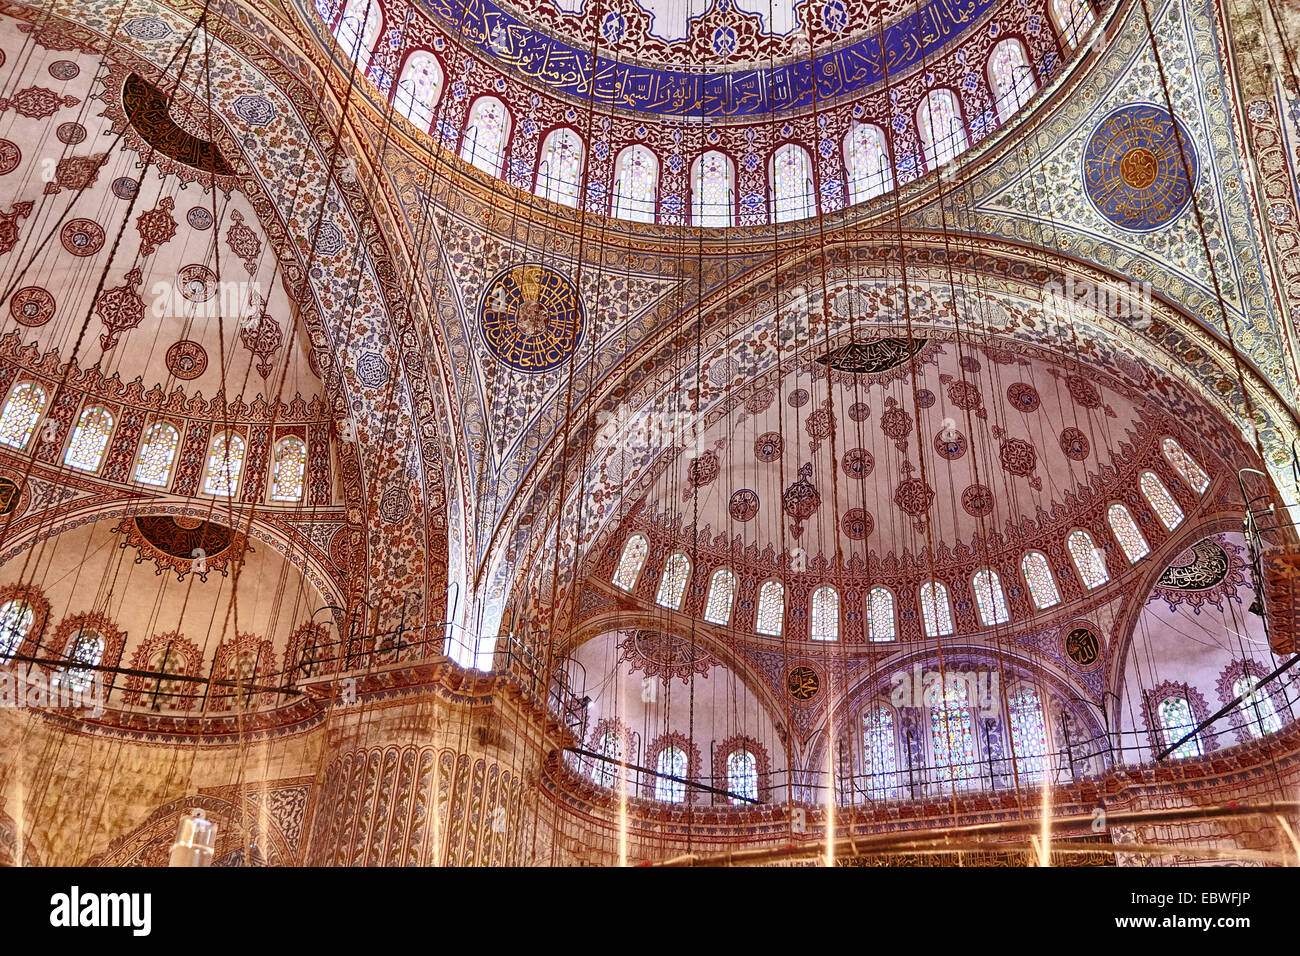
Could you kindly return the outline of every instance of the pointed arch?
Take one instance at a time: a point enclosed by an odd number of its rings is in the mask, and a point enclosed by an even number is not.
[[[983,626],[992,626],[1009,622],[1009,614],[1002,586],[995,570],[985,569],[975,574],[972,582],[976,600]]]
[[[212,495],[233,497],[238,487],[245,453],[245,443],[242,437],[235,433],[220,433],[212,439],[204,483],[204,493]]]
[[[704,617],[707,623],[723,626],[729,625],[736,588],[736,577],[729,569],[721,568],[714,572],[711,578]]]
[[[893,710],[882,704],[868,710],[862,714],[862,735],[863,769],[866,791],[874,798],[890,798],[897,795],[899,784],[898,740]]]
[[[481,96],[473,102],[461,142],[460,157],[477,168],[494,176],[501,175],[508,139],[511,129],[511,116],[508,109],[501,100],[493,96]]]
[[[369,64],[382,24],[382,13],[380,0],[347,0],[334,31],[334,37],[348,58],[363,72]]]
[[[691,566],[690,562],[685,554],[679,552],[671,555],[665,562],[655,603],[673,610],[680,610]]]
[[[817,200],[812,161],[807,150],[795,143],[785,143],[774,151],[769,166],[769,180],[771,184],[771,206],[773,222],[786,222],[806,218],[815,214],[817,209]]]
[[[1088,0],[1052,0],[1051,6],[1052,18],[1063,49],[1068,52],[1078,45],[1094,24],[1096,17]]]
[[[769,636],[780,636],[783,628],[784,606],[784,589],[780,582],[769,579],[760,589],[756,620],[757,633]]]
[[[134,474],[135,481],[156,487],[166,487],[170,480],[171,470],[179,444],[179,431],[167,422],[154,422],[146,432],[141,447]]]
[[[845,136],[843,146],[850,204],[856,204],[894,189],[894,179],[885,133],[879,126],[854,121]]]
[[[876,643],[896,640],[895,608],[894,596],[888,588],[878,586],[871,589],[868,595],[868,639]]]
[[[1011,738],[1017,773],[1020,779],[1038,783],[1043,779],[1047,766],[1047,734],[1043,708],[1037,691],[1031,687],[1022,687],[1009,698]]]
[[[612,582],[615,586],[629,593],[634,589],[638,578],[648,556],[649,548],[648,538],[641,534],[634,534],[626,540]]]
[[[1054,606],[1060,602],[1060,595],[1046,556],[1040,552],[1030,551],[1023,556],[1021,570],[1037,609],[1043,610]]]
[[[825,585],[816,589],[812,597],[811,620],[811,639],[819,641],[837,641],[839,635],[840,599],[837,591],[831,586]]]
[[[1140,477],[1140,487],[1148,503],[1155,512],[1166,529],[1171,531],[1177,528],[1184,519],[1184,513],[1160,479],[1152,471],[1144,471]]]
[[[559,127],[548,134],[540,150],[534,191],[536,195],[567,206],[577,207],[582,189],[581,178],[583,173],[584,147],[582,139],[576,130],[568,127]]]
[[[947,636],[953,634],[953,625],[948,590],[942,582],[930,581],[920,587],[920,596],[925,633],[927,637]]]
[[[1110,578],[1104,562],[1090,534],[1082,530],[1074,530],[1067,539],[1067,547],[1085,588],[1092,589],[1105,584]]]
[[[302,501],[306,464],[306,443],[298,436],[290,436],[280,440],[275,447],[271,500],[290,503]]]
[[[1026,104],[1037,88],[1037,83],[1023,44],[1017,38],[1009,37],[999,42],[993,49],[989,58],[989,74],[992,87],[996,95],[996,102],[1000,123],[1005,124]]]
[[[1116,502],[1108,509],[1107,518],[1113,534],[1131,565],[1150,553],[1149,545],[1127,507]]]
[[[64,456],[64,464],[80,470],[92,472],[99,470],[115,423],[112,413],[101,407],[92,407],[84,409],[74,429]]]
[[[618,218],[651,223],[655,221],[659,178],[659,164],[656,155],[647,147],[641,144],[635,144],[622,149],[615,163],[616,177],[611,203],[611,214]]]
[[[1183,448],[1178,441],[1169,436],[1162,440],[1162,454],[1179,475],[1199,494],[1203,494],[1208,487],[1210,482],[1209,477],[1192,455]]]
[[[967,149],[969,144],[959,103],[956,94],[949,89],[932,89],[917,108],[916,119],[928,170],[934,170],[953,160]]]
[[[693,163],[691,179],[691,195],[692,223],[697,226],[708,227],[731,226],[734,220],[735,199],[734,194],[734,165],[726,155],[717,151],[707,151]]]
[[[36,383],[22,383],[13,389],[0,416],[0,443],[13,448],[26,449],[38,422],[46,407],[47,399],[45,391]]]
[[[429,50],[415,50],[407,57],[400,74],[394,93],[394,109],[427,133],[432,131],[437,105],[443,89],[443,71],[437,58]]]

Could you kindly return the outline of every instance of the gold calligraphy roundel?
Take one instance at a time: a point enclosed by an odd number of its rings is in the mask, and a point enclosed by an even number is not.
[[[817,673],[813,668],[806,665],[800,665],[791,669],[787,679],[787,685],[789,692],[796,700],[805,701],[809,700],[816,696],[820,688],[820,679]]]
[[[1067,657],[1078,669],[1091,670],[1101,662],[1103,647],[1101,640],[1092,626],[1084,622],[1075,622],[1064,627],[1061,634],[1063,648]]]
[[[480,309],[480,326],[486,347],[494,357],[511,368],[525,372],[543,372],[553,370],[567,362],[577,349],[582,333],[582,311],[576,288],[570,279],[552,268],[536,264],[523,264],[508,268],[493,279],[485,290]]]
[[[1090,136],[1083,151],[1082,170],[1084,189],[1095,208],[1108,221],[1123,229],[1142,232],[1160,228],[1175,219],[1191,202],[1198,165],[1196,150],[1185,126],[1174,121],[1166,109],[1150,104],[1138,103],[1124,106],[1105,117]],[[1184,151],[1180,158],[1180,142]]]

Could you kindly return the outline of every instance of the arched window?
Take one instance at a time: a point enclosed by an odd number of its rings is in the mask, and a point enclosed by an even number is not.
[[[610,731],[602,735],[597,752],[605,759],[596,760],[593,772],[593,777],[598,786],[609,788],[614,786],[620,778],[617,762],[622,761],[622,743],[618,733]]]
[[[839,616],[839,597],[836,590],[829,586],[821,586],[812,595],[811,636],[812,640],[833,641],[838,640]]]
[[[1166,459],[1170,464],[1198,494],[1203,494],[1208,487],[1210,479],[1193,457],[1173,438],[1165,438],[1162,442],[1162,451]]]
[[[683,553],[673,553],[665,563],[656,600],[659,605],[675,610],[680,609],[690,569],[690,560]]]
[[[1109,577],[1103,558],[1087,531],[1075,530],[1069,535],[1067,546],[1085,588],[1090,589],[1098,587],[1107,582]]]
[[[998,43],[993,49],[989,62],[989,69],[992,85],[996,93],[997,107],[1001,123],[1005,124],[1029,100],[1036,88],[1036,82],[1022,43],[1016,38],[1007,38]]]
[[[223,496],[233,496],[238,486],[245,450],[244,440],[237,434],[221,434],[213,440],[207,466],[204,488],[205,493]]]
[[[1241,697],[1238,708],[1251,735],[1256,738],[1280,731],[1282,724],[1269,694],[1262,690],[1257,690],[1258,679],[1252,676],[1242,676],[1235,681],[1232,688],[1234,698]],[[4,611],[0,608],[0,621],[4,621]]]
[[[947,589],[943,583],[931,581],[921,586],[920,595],[926,636],[931,637],[946,636],[952,634],[953,626]]]
[[[626,147],[619,155],[616,166],[616,180],[612,200],[612,213],[615,217],[644,222],[655,222],[655,217],[659,170],[657,160],[653,152],[640,144]]]
[[[0,664],[7,663],[20,646],[34,623],[34,612],[29,603],[21,599],[13,599],[0,606]]]
[[[667,779],[663,776],[657,777],[655,784],[655,799],[665,802],[676,803],[684,803],[686,786],[684,781],[687,774],[687,755],[681,748],[670,746],[662,749],[658,756],[656,769],[659,774],[679,778],[678,780]]]
[[[169,481],[171,469],[179,443],[179,435],[177,429],[167,423],[157,422],[150,426],[145,434],[135,472],[135,481],[157,487],[165,487]]]
[[[1187,700],[1183,697],[1175,696],[1166,699],[1160,703],[1157,709],[1158,720],[1163,734],[1164,746],[1168,747],[1181,739],[1194,729],[1196,725],[1192,710]],[[1170,756],[1181,758],[1202,756],[1203,750],[1199,735],[1193,735],[1171,752]]]
[[[1003,590],[997,573],[989,568],[975,574],[973,580],[976,601],[983,624],[989,626],[1005,623],[1010,619]]]
[[[632,591],[648,555],[648,541],[643,535],[637,534],[630,537],[626,542],[612,582],[616,586],[628,592]]]
[[[0,443],[14,448],[25,449],[38,421],[46,406],[47,398],[44,390],[37,385],[29,383],[24,383],[15,388],[9,398],[0,417]]]
[[[709,227],[732,225],[734,201],[732,189],[734,178],[731,161],[722,153],[710,150],[696,160],[692,177],[692,217],[694,225]]]
[[[276,445],[274,457],[274,468],[271,497],[273,501],[290,502],[299,502],[303,494],[306,460],[306,445],[299,437],[291,436],[283,439]]]
[[[1046,556],[1039,552],[1031,551],[1022,558],[1022,572],[1037,608],[1041,610],[1054,606],[1060,602],[1060,596]]]
[[[476,100],[471,110],[462,140],[460,157],[483,171],[498,177],[501,172],[509,130],[510,116],[506,107],[498,98],[485,96]]]
[[[869,641],[893,641],[896,636],[894,602],[893,594],[886,587],[875,587],[868,594],[868,621]]]
[[[1061,40],[1063,49],[1067,52],[1077,46],[1095,22],[1095,16],[1088,0],[1052,0],[1051,8],[1056,27]]]
[[[335,38],[350,60],[363,70],[368,65],[381,25],[381,0],[347,0],[334,33]]]
[[[724,568],[714,572],[711,580],[704,618],[708,623],[725,626],[729,624],[736,586],[735,574]]]
[[[813,178],[812,163],[806,150],[797,144],[787,143],[776,150],[771,160],[770,177],[772,192],[772,214],[775,222],[785,222],[805,218],[816,213],[816,196]]]
[[[432,53],[418,49],[408,57],[400,75],[394,96],[394,108],[422,130],[431,131],[437,103],[442,89],[443,77],[440,65]]]
[[[844,151],[850,203],[857,203],[881,194],[893,188],[893,175],[885,135],[881,127],[854,121],[844,140]]]
[[[728,789],[733,796],[730,801],[733,805],[747,802],[740,798],[748,798],[748,801],[757,801],[759,792],[758,784],[757,761],[754,755],[747,750],[742,749],[731,752],[727,758],[727,775]]]
[[[113,416],[104,408],[86,408],[82,413],[74,429],[64,458],[65,464],[81,470],[94,471],[99,468],[113,428],[114,422]]]
[[[566,126],[553,131],[548,135],[541,148],[536,180],[535,193],[549,200],[576,208],[581,190],[581,181],[583,161],[583,144],[577,132]]]
[[[1167,529],[1172,531],[1182,523],[1184,515],[1181,509],[1165,486],[1153,472],[1147,471],[1140,476],[1140,487],[1146,499]]]
[[[1149,546],[1128,509],[1123,504],[1117,503],[1110,506],[1107,515],[1111,529],[1130,563],[1135,563],[1149,553]]]
[[[1022,781],[1036,782],[1042,779],[1046,768],[1047,737],[1042,708],[1038,695],[1032,688],[1024,688],[1009,699],[1011,738],[1014,752],[1017,774]]]
[[[898,785],[898,761],[897,742],[892,711],[884,707],[876,707],[863,714],[863,768],[867,792],[874,797],[891,797],[896,794]]]
[[[93,669],[100,664],[105,647],[105,640],[101,635],[91,629],[81,629],[74,634],[65,653],[70,665],[64,668],[56,679],[65,686],[77,692],[85,690],[91,683],[95,673]]]
[[[964,680],[950,680],[941,699],[930,702],[930,718],[935,781],[963,787],[978,776],[979,769],[967,685]]]
[[[757,614],[757,632],[764,635],[779,636],[782,632],[784,608],[784,595],[782,585],[776,581],[767,581],[761,586]]]
[[[917,109],[917,122],[928,168],[933,170],[952,160],[968,148],[968,142],[960,110],[954,93],[945,89],[937,89],[929,92]]]

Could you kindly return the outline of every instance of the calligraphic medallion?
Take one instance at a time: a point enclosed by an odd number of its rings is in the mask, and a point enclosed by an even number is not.
[[[800,665],[791,669],[787,681],[787,685],[790,695],[797,700],[806,701],[816,696],[820,688],[820,678],[814,669],[806,665]]]
[[[1104,118],[1090,136],[1083,150],[1082,169],[1084,190],[1101,216],[1124,230],[1143,232],[1160,228],[1177,218],[1191,201],[1198,167],[1198,158],[1189,133],[1184,125],[1176,122],[1164,108],[1150,104],[1138,103],[1121,107]],[[1183,156],[1178,155],[1181,141]]]
[[[535,264],[524,264],[512,267],[497,275],[486,287],[480,308],[480,326],[486,347],[495,358],[513,369],[524,372],[544,372],[554,370],[567,362],[577,349],[582,333],[582,311],[576,288],[568,278],[552,268]]]
[[[1065,626],[1062,630],[1062,644],[1066,655],[1077,668],[1084,670],[1090,670],[1096,667],[1102,656],[1102,641],[1091,626],[1079,621]]]

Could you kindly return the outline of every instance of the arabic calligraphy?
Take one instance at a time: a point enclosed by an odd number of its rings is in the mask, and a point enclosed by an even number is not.
[[[624,63],[584,51],[531,29],[488,0],[424,0],[427,9],[457,33],[463,42],[477,47],[486,56],[560,92],[608,106],[667,115],[741,116],[811,106],[815,99],[822,101],[861,90],[930,57],[982,16],[996,0],[934,0],[885,29],[848,46],[815,58],[772,68],[705,74],[669,70]]]
[[[885,371],[901,366],[924,348],[927,338],[882,337],[868,342],[852,342],[834,350],[817,360],[838,371],[857,374],[867,374]]]
[[[1174,220],[1191,201],[1197,169],[1197,157],[1188,132],[1181,123],[1176,124],[1166,109],[1148,104],[1133,104],[1118,109],[1103,119],[1088,139],[1082,157],[1084,190],[1099,213],[1113,224],[1127,230],[1142,232],[1156,229]],[[1180,140],[1184,150],[1184,159],[1179,154]]]
[[[575,287],[569,279],[551,268],[533,264],[513,266],[495,277],[485,290],[480,310],[480,325],[486,346],[493,356],[510,367],[522,372],[543,372],[553,370],[567,361],[577,348],[582,332],[582,312]]]
[[[1229,570],[1229,559],[1223,549],[1208,539],[1200,542],[1182,554],[1162,572],[1156,586],[1177,590],[1203,590],[1215,586],[1224,580]]]

